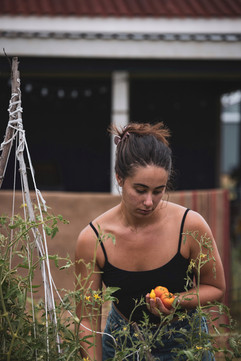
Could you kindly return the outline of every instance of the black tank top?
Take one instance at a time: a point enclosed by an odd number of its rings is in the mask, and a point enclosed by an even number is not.
[[[135,305],[135,300],[139,301],[143,297],[154,288],[159,285],[167,287],[171,293],[176,293],[185,291],[186,280],[189,263],[189,259],[184,258],[180,253],[183,229],[186,216],[189,209],[186,209],[181,223],[177,253],[169,262],[159,268],[146,271],[127,271],[118,268],[109,263],[105,248],[102,242],[100,242],[105,258],[105,263],[102,269],[102,279],[106,287],[117,287],[121,288],[113,294],[118,300],[115,304],[116,307],[128,320]],[[158,318],[148,311],[145,305],[136,309],[132,316],[132,320],[138,322],[143,318],[143,311],[148,314],[151,322],[158,322]],[[90,221],[90,225],[100,241],[99,233]]]

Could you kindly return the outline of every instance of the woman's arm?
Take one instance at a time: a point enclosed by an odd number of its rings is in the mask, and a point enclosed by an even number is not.
[[[88,227],[81,232],[76,243],[75,260],[76,284],[76,288],[83,288],[84,300],[77,305],[76,312],[77,315],[81,321],[80,328],[80,339],[88,335],[86,342],[80,340],[80,351],[83,357],[89,357],[89,360],[102,361],[102,339],[101,334],[97,333],[101,331],[101,306],[98,302],[98,293],[101,289],[102,284],[101,279],[101,273],[96,260],[98,241],[91,231]],[[95,303],[91,290],[96,292],[95,294],[97,298]],[[95,345],[91,347],[87,342],[93,343]]]
[[[189,258],[194,267],[194,272],[196,280],[199,284],[191,289],[187,292],[182,292],[179,296],[179,301],[182,308],[187,309],[191,309],[196,307],[199,305],[205,305],[209,302],[222,301],[226,287],[223,265],[214,239],[210,228],[202,216],[195,212],[190,211],[187,216],[185,227],[186,236],[183,236],[186,238],[184,247],[188,250]],[[147,304],[151,312],[157,315],[161,312],[169,315],[174,310],[168,310],[158,297],[155,301],[149,298],[149,293],[146,297]],[[211,253],[208,256],[208,249],[203,245],[200,249],[200,243],[202,240],[210,245],[212,249]],[[205,263],[199,270],[199,262]],[[194,238],[194,232],[196,235]],[[159,311],[156,310],[157,307]]]
[[[224,272],[223,266],[220,255],[218,251],[217,246],[209,226],[208,225],[201,215],[195,212],[191,211],[185,228],[187,231],[187,237],[186,241],[190,251],[190,259],[194,266],[193,269],[198,289],[194,288],[187,292],[182,293],[179,298],[182,308],[195,308],[198,304],[205,305],[209,302],[222,301],[226,288]],[[196,294],[198,290],[198,296]]]

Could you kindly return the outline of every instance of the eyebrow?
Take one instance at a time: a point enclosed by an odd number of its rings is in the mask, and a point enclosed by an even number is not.
[[[134,186],[140,186],[145,188],[149,188],[147,185],[139,183],[134,183]],[[163,188],[167,186],[165,185],[167,184],[163,185],[153,188],[156,189]]]

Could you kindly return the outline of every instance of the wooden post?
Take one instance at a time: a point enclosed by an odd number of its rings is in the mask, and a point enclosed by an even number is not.
[[[18,64],[18,58],[14,57],[12,62],[11,83],[11,93],[12,91],[11,98],[9,107],[10,117],[9,115],[9,120],[13,126],[17,124],[14,124],[14,120],[18,120],[18,112],[16,112],[18,104],[14,102],[18,101],[19,95],[19,86],[18,81],[19,77]],[[7,163],[12,146],[12,140],[15,130],[11,127],[9,123],[6,129],[4,140],[2,144],[2,153],[0,159],[0,189],[1,187],[4,179]]]
[[[27,206],[29,220],[34,223],[36,219],[30,193],[27,174],[27,170],[24,157],[25,141],[25,136],[23,128],[22,117],[20,81],[20,75],[18,69],[18,60],[15,56],[12,63],[12,91],[9,108],[10,119],[7,128],[5,137],[2,148],[2,153],[0,161],[0,188],[3,181],[9,155],[12,145],[14,134],[14,132],[18,132],[18,148],[16,154],[19,164],[19,169],[22,181],[22,185],[24,194],[24,198]],[[41,260],[41,270],[44,286],[46,310],[46,327],[48,327],[48,321],[47,316],[49,311],[50,318],[56,327],[57,321],[54,302],[53,288],[49,262],[48,258]],[[40,258],[47,254],[46,251],[46,245],[44,245],[41,233],[37,227],[33,227],[32,231],[39,254]],[[60,343],[58,332],[56,335],[59,353],[60,349],[59,343]],[[49,353],[49,347],[48,336],[47,339],[47,353]],[[40,243],[43,246],[41,251]]]

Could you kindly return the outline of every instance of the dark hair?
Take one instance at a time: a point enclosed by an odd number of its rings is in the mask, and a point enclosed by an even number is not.
[[[113,124],[109,129],[110,133],[115,134],[115,143],[117,144],[115,166],[115,171],[123,180],[129,176],[132,176],[135,170],[139,166],[153,165],[164,168],[168,172],[170,177],[172,166],[172,153],[167,138],[171,136],[169,131],[161,121],[159,123],[152,125],[148,123],[131,123],[123,128],[119,128]]]

